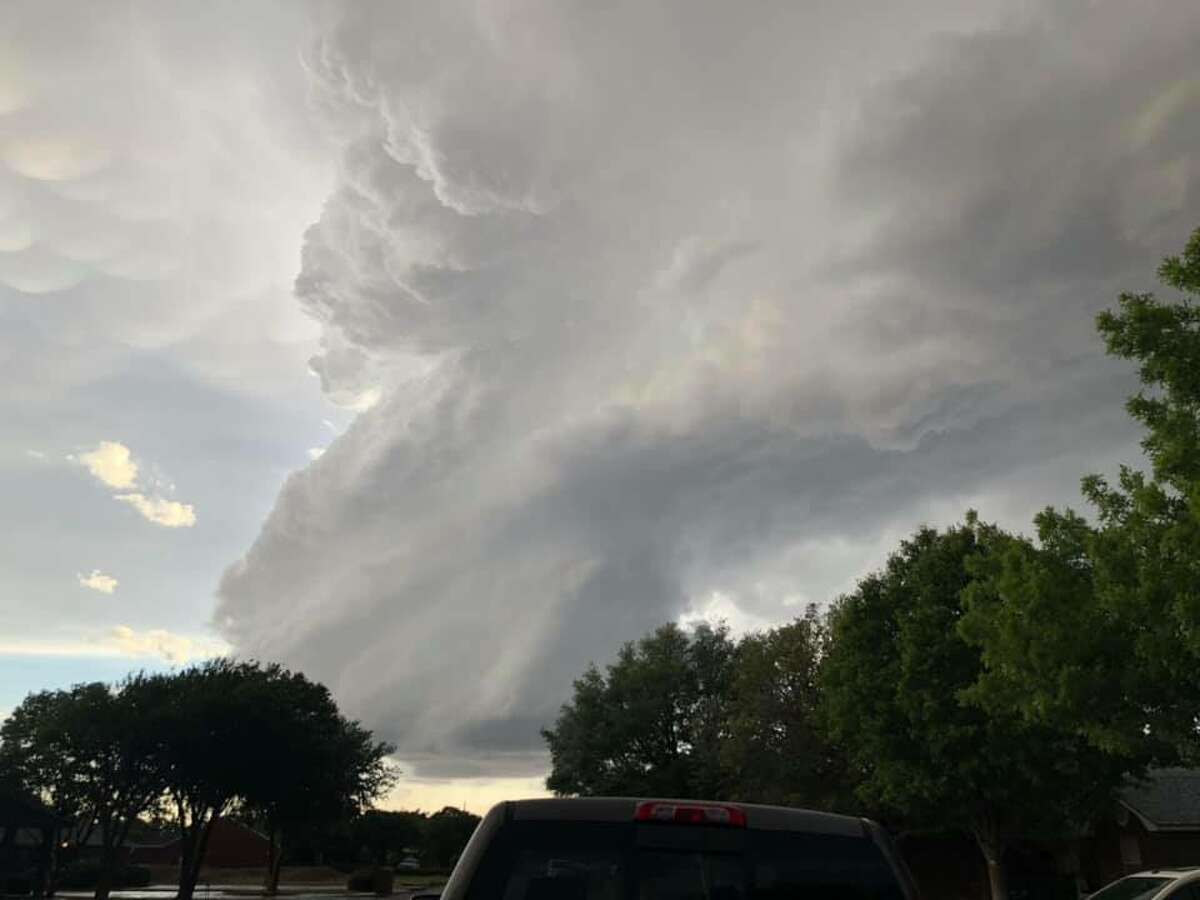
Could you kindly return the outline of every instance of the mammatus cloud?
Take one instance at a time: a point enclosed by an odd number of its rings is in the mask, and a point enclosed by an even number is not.
[[[144,518],[153,523],[165,527],[174,528],[195,526],[196,518],[193,506],[158,496],[147,497],[142,493],[115,494],[114,499],[129,505],[140,513]]]
[[[305,363],[317,348],[318,330],[291,297],[302,237],[333,182],[334,162],[310,123],[299,56],[314,26],[307,0],[211,0],[195,7],[128,0],[92,16],[68,0],[4,0],[0,14],[0,419],[0,532],[0,634],[31,639],[122,622],[139,629],[154,625],[185,633],[208,618],[215,574],[242,549],[262,520],[283,472],[307,447],[324,444],[320,416],[341,420],[323,402]],[[121,575],[116,594],[86,604],[71,581],[73,568],[87,576],[93,562]],[[31,665],[17,675],[31,689],[55,673]],[[72,466],[62,459],[74,447]]]
[[[829,601],[920,521],[949,521],[970,505],[1020,528],[1044,502],[1072,502],[1078,476],[1133,450],[1135,436],[1121,408],[1129,373],[1105,361],[1091,321],[1121,287],[1145,285],[1159,256],[1176,248],[1200,203],[1200,118],[1176,84],[1193,77],[1200,11],[1179,4],[1047,3],[1016,22],[993,17],[985,7],[927,1],[892,5],[668,2],[610,7],[557,2],[414,5],[350,3],[307,55],[318,113],[341,150],[340,180],[306,239],[297,298],[323,326],[322,351],[311,364],[332,396],[380,396],[309,468],[290,477],[253,548],[224,575],[215,622],[240,653],[281,660],[329,683],[346,707],[399,745],[399,757],[419,776],[529,776],[545,766],[538,729],[551,720],[582,667],[665,620],[721,614],[746,626],[789,618],[805,601]]]
[[[17,390],[47,395],[118,371],[131,352],[170,351],[174,362],[205,378],[251,390],[296,385],[296,374],[315,339],[314,329],[289,304],[288,284],[296,269],[297,226],[313,215],[328,183],[328,166],[318,160],[305,117],[302,79],[295,75],[296,50],[311,27],[305,5],[265,0],[250,10],[241,3],[217,0],[187,13],[135,0],[119,18],[63,15],[63,7],[35,0],[12,0],[4,5],[5,28],[0,40],[0,117],[0,295],[13,304],[50,301],[19,316],[38,325],[29,341],[18,330],[0,344],[0,375]],[[278,371],[293,366],[285,380]]]
[[[91,474],[108,487],[119,489],[127,489],[136,485],[139,469],[137,464],[133,459],[130,449],[122,443],[113,441],[101,441],[95,449],[79,455],[79,462],[86,467]]]
[[[100,569],[93,569],[89,575],[77,574],[78,583],[82,586],[98,592],[110,595],[114,593],[119,584],[118,579],[110,575],[102,573]]]

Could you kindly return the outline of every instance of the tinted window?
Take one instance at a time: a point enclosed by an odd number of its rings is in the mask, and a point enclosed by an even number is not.
[[[800,900],[805,897],[824,900],[903,900],[903,895],[889,866],[872,840],[847,837],[689,827],[570,823],[511,823],[500,829],[468,891],[471,900]]]
[[[756,832],[752,847],[754,899],[763,900],[809,897],[836,898],[875,898],[889,900],[903,897],[893,872],[873,841],[839,836],[800,834],[781,832]]]
[[[609,852],[525,850],[519,853],[507,875],[503,891],[487,895],[501,897],[505,900],[622,900],[624,887],[623,866],[623,854]]]
[[[635,897],[639,900],[743,900],[746,896],[746,878],[743,860],[740,855],[662,851],[639,849],[633,855],[635,870]]]

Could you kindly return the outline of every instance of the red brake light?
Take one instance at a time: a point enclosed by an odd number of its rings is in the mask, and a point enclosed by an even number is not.
[[[737,827],[747,827],[745,812],[737,806],[721,804],[682,804],[652,801],[640,803],[635,813],[635,821],[704,825],[721,825]]]

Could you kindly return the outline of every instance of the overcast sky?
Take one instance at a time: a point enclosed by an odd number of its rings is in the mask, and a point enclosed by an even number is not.
[[[538,791],[547,765],[539,736],[584,666],[665,620],[725,619],[740,630],[780,622],[847,589],[919,523],[952,523],[968,508],[1019,529],[1046,503],[1078,503],[1078,476],[1137,459],[1137,434],[1120,406],[1132,383],[1127,367],[1104,358],[1091,321],[1123,289],[1149,289],[1156,264],[1200,222],[1200,7],[1178,2],[679,2],[79,3],[9,1],[0,10],[0,590],[0,711],[30,690],[232,652],[281,661],[329,684],[346,710],[395,743],[406,777],[392,803],[430,807]]]

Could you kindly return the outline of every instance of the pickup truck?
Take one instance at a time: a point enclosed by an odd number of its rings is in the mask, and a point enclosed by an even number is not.
[[[791,808],[701,801],[610,798],[521,800],[498,804],[480,822],[441,893],[441,900],[800,900],[916,900],[916,892],[908,872],[883,829],[870,820]]]

